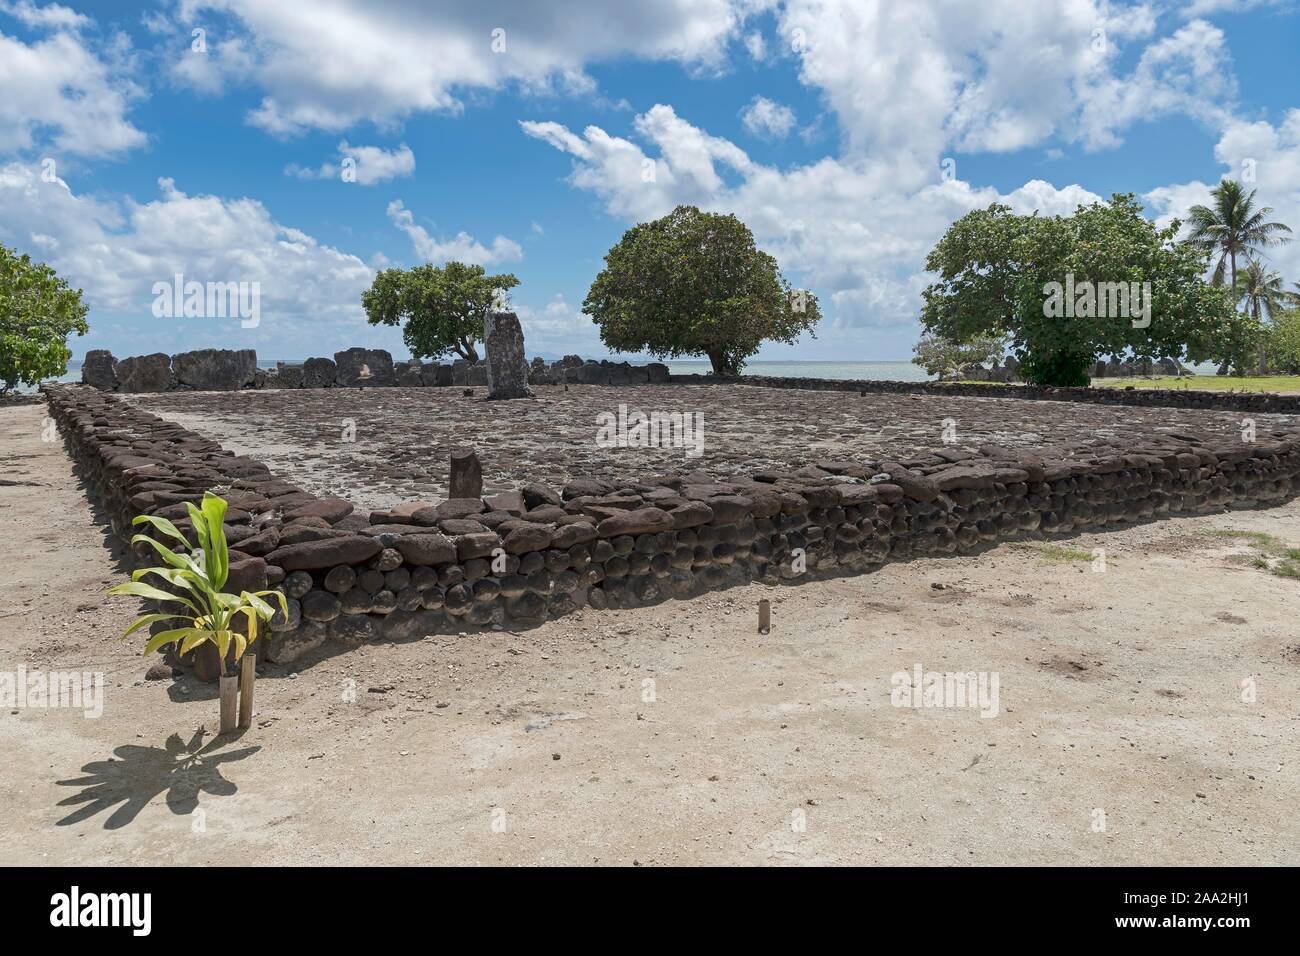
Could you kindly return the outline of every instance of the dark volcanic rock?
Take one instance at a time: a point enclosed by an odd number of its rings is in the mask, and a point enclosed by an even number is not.
[[[431,533],[403,534],[396,543],[396,548],[408,564],[426,566],[455,562],[457,555],[457,550],[451,539],[440,533]]]
[[[436,526],[445,519],[471,517],[482,513],[486,509],[483,500],[476,498],[452,498],[435,506],[420,508],[411,514],[412,522],[417,525]]]
[[[420,387],[424,385],[423,374],[423,364],[417,360],[396,363],[394,367],[394,377],[397,385],[408,387]]]
[[[482,465],[476,453],[471,450],[458,450],[452,454],[450,461],[449,499],[479,499],[482,495],[483,488]]]
[[[153,353],[148,355],[129,357],[118,362],[115,370],[120,390],[127,392],[149,392],[164,391],[173,387],[174,379],[170,364],[170,357],[163,353]]]
[[[520,322],[513,312],[494,312],[486,316],[484,324],[484,340],[489,399],[509,399],[533,397],[533,393],[528,384],[528,367],[524,352],[524,339]]]
[[[116,388],[118,383],[116,372],[117,361],[109,350],[95,349],[87,352],[83,362],[81,379],[83,383],[102,390],[112,390]]]
[[[203,391],[232,391],[253,385],[257,366],[255,350],[202,349],[173,355],[171,359],[172,370],[178,384]]]
[[[657,508],[642,508],[636,510],[621,512],[606,518],[598,523],[597,532],[602,538],[623,535],[634,535],[674,530],[675,526],[673,517],[669,513]]]
[[[338,374],[338,370],[335,362],[329,358],[314,357],[308,359],[303,363],[301,375],[301,388],[326,388],[334,386]]]
[[[395,383],[394,369],[391,354],[385,350],[374,350],[355,347],[344,351],[334,353],[334,360],[337,367],[336,382],[340,387],[374,386],[389,386]],[[362,377],[363,369],[368,372],[369,377]]]
[[[421,376],[423,385],[427,387],[443,387],[452,385],[452,366],[448,364],[425,364],[422,368]]]
[[[353,511],[353,505],[344,499],[333,497],[320,499],[284,513],[283,517],[285,521],[292,521],[296,519],[307,517],[319,517],[331,524],[345,517]]]
[[[342,536],[282,546],[267,557],[268,561],[288,571],[332,568],[336,565],[361,563],[378,554],[382,549],[380,542],[368,536],[347,534]]]

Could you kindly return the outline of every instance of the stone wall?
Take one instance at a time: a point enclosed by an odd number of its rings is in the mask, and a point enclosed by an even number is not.
[[[82,382],[105,391],[148,392],[181,389],[210,390],[404,386],[409,387],[487,386],[487,364],[460,359],[444,364],[394,360],[386,350],[354,348],[335,354],[334,358],[311,358],[300,364],[279,363],[276,369],[257,369],[254,350],[203,350],[171,356],[161,353],[118,360],[105,350],[88,351],[82,370]],[[1060,388],[992,383],[841,380],[746,375],[725,382],[775,388],[857,391],[861,394],[910,392],[1158,407],[1196,408],[1293,414],[1300,413],[1300,396],[1283,396],[1267,393],[1234,393],[1185,389]],[[558,385],[717,384],[722,381],[708,375],[672,375],[662,362],[636,366],[626,362],[584,360],[573,354],[549,363],[538,357],[529,364],[529,385]]]
[[[218,391],[248,388],[417,387],[488,386],[488,372],[486,362],[471,363],[461,358],[451,363],[430,363],[414,360],[395,362],[388,350],[353,348],[335,353],[333,358],[313,357],[300,364],[279,362],[275,369],[258,369],[255,350],[206,349],[172,355],[157,353],[118,360],[107,350],[89,350],[82,365],[82,383],[102,390],[136,393],[183,389]],[[549,363],[537,356],[528,367],[528,383],[534,385],[663,383],[669,379],[668,367],[657,362],[642,366],[569,357]]]
[[[668,380],[675,384],[740,384],[760,387],[829,391],[852,391],[863,395],[874,393],[908,393],[954,395],[976,397],[1083,402],[1112,405],[1188,408],[1283,414],[1300,414],[1300,396],[1184,389],[1156,389],[1067,387],[927,381],[913,382],[875,380],[843,380],[745,375],[735,379],[722,380],[706,375],[670,375]]]
[[[274,622],[260,653],[273,662],[306,661],[320,653],[374,641],[399,641],[476,626],[526,626],[582,608],[632,607],[756,580],[773,583],[872,570],[886,561],[976,551],[989,543],[1101,528],[1176,514],[1195,514],[1278,503],[1300,490],[1300,422],[1294,430],[1263,432],[1250,444],[1163,433],[1120,447],[1094,445],[1055,457],[985,445],[973,450],[945,446],[904,461],[824,461],[794,470],[761,471],[724,481],[691,471],[617,485],[579,478],[557,490],[537,483],[485,498],[453,499],[435,505],[415,503],[363,516],[343,499],[317,497],[273,476],[263,464],[225,452],[216,443],[99,390],[57,385],[46,389],[49,406],[92,493],[102,500],[116,533],[128,539],[135,514],[159,514],[186,526],[184,504],[210,489],[228,499],[227,534],[232,550],[232,588],[281,587],[290,599],[290,616]],[[152,552],[138,545],[143,564]]]

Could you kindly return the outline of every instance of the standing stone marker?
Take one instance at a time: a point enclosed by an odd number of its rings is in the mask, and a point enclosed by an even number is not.
[[[87,350],[82,367],[82,382],[98,389],[105,390],[112,390],[116,388],[118,383],[116,373],[117,361],[109,350],[97,349]]]
[[[488,399],[509,399],[533,397],[533,393],[528,384],[528,367],[524,353],[524,339],[520,322],[513,312],[490,312],[485,319],[484,333],[488,395]]]
[[[449,499],[481,499],[483,487],[482,467],[477,455],[473,450],[460,450],[452,453],[450,462]]]

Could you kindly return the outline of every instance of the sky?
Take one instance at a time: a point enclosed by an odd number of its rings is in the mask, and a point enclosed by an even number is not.
[[[85,295],[91,334],[69,340],[76,359],[93,347],[124,355],[210,347],[255,348],[260,358],[300,359],[363,344],[406,357],[399,330],[367,326],[359,300],[378,269],[460,259],[520,278],[511,295],[531,355],[609,356],[581,303],[608,250],[628,228],[686,203],[739,216],[795,286],[816,292],[824,315],[813,336],[763,347],[757,360],[907,360],[918,337],[925,256],[955,219],[996,200],[1024,213],[1062,214],[1116,192],[1134,192],[1159,223],[1184,215],[1224,175],[1246,180],[1279,220],[1300,230],[1300,21],[1296,0],[1201,0],[1131,3],[1096,0],[551,0],[536,2],[381,0],[165,0],[153,3],[0,1],[0,242],[48,263]],[[154,315],[160,287],[182,281],[257,283],[259,319]],[[1270,252],[1269,266],[1300,282],[1300,241]]]

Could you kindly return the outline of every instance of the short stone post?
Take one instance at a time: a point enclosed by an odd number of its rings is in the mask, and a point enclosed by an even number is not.
[[[481,463],[475,451],[471,450],[459,450],[451,454],[448,498],[453,499],[476,499],[482,497],[483,484]]]

